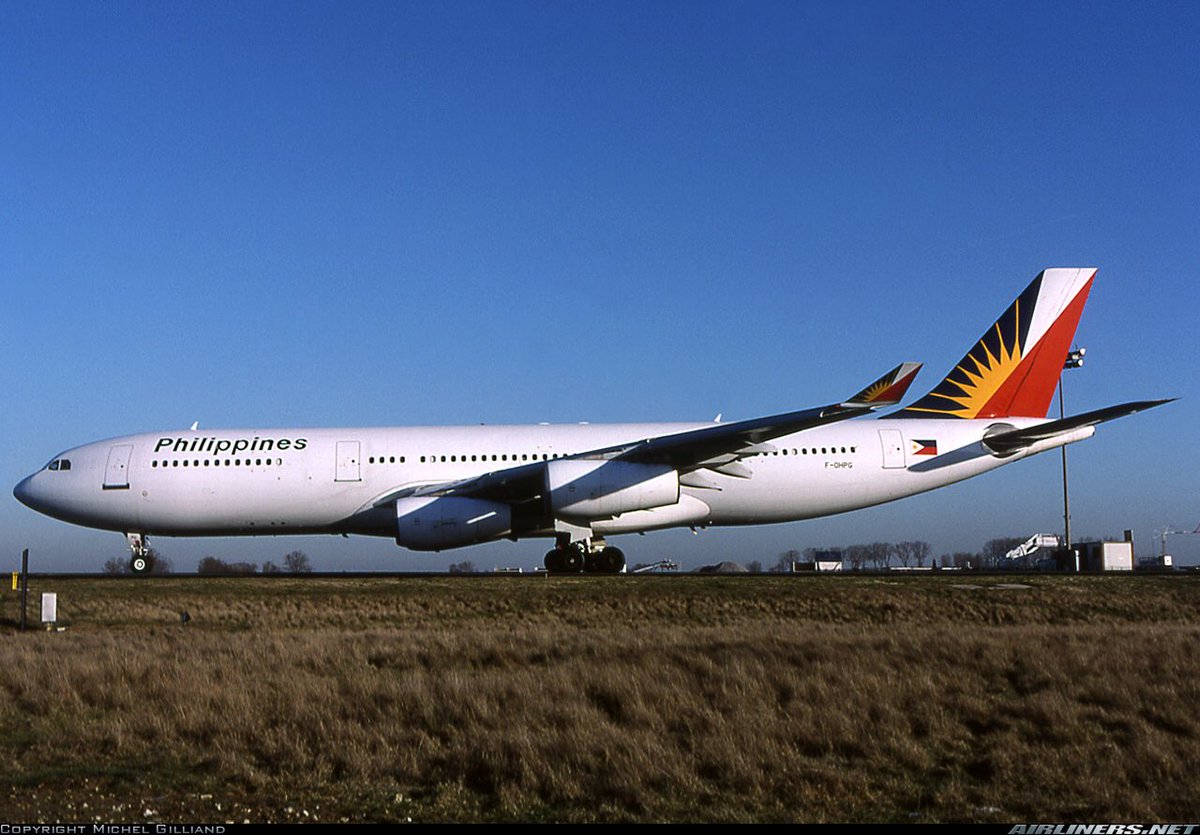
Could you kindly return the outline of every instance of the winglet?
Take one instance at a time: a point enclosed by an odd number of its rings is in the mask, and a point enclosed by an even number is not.
[[[839,405],[849,408],[866,408],[873,409],[897,405],[902,399],[921,368],[923,364],[914,362],[904,362],[844,402]]]

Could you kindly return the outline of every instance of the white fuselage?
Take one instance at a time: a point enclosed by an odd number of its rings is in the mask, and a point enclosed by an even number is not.
[[[76,524],[115,531],[178,536],[350,533],[395,537],[396,515],[384,500],[401,488],[449,482],[524,464],[695,429],[707,424],[627,424],[183,431],[126,436],[73,448],[43,469],[21,482],[14,492],[21,501],[48,515]],[[775,439],[763,451],[742,459],[750,478],[703,470],[683,476],[677,503],[587,521],[597,536],[681,526],[742,525],[785,522],[834,514],[878,504],[945,486],[1038,452],[1091,436],[1092,427],[1034,445],[1007,457],[998,457],[980,443],[986,431],[997,426],[1022,428],[1044,422],[1032,420],[881,419],[842,422]],[[521,532],[521,536],[553,535],[553,526]]]

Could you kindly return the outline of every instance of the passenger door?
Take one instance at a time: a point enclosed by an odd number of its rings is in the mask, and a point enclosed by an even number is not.
[[[361,481],[360,441],[338,441],[336,445],[336,471],[335,482],[354,482]]]
[[[111,448],[107,461],[103,486],[104,490],[117,489],[129,489],[128,471],[133,445],[118,445]]]

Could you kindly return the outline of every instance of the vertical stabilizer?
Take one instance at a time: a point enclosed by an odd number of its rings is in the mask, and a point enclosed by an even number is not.
[[[897,413],[892,417],[952,417],[957,418],[1046,417],[1068,352],[1096,273],[1096,268],[1050,268],[1040,273],[939,384],[920,400]]]

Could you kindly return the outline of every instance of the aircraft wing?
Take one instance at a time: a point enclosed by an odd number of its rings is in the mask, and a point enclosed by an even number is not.
[[[984,445],[996,453],[1001,455],[1016,452],[1041,440],[1047,440],[1070,431],[1098,424],[1171,402],[1174,398],[1167,399],[1131,402],[1084,413],[1064,419],[1043,423],[1024,429],[1017,429],[986,437],[983,441]]]
[[[565,457],[577,460],[618,460],[633,463],[669,464],[682,474],[701,469],[710,469],[731,476],[748,478],[751,471],[737,459],[771,448],[762,446],[772,439],[865,414],[879,408],[894,406],[901,400],[922,365],[906,361],[845,401],[821,407],[728,423],[718,423],[678,433],[631,441],[625,444],[585,451]],[[545,490],[547,460],[494,471],[468,479],[402,488],[375,501],[374,506],[383,506],[397,499],[412,496],[461,496],[515,503],[539,499]]]
[[[869,413],[875,409],[894,405],[900,401],[921,367],[920,363],[903,363],[845,401],[827,406],[725,424],[718,424],[671,435],[661,436],[572,456],[580,458],[603,458],[638,463],[659,463],[670,464],[682,473],[697,469],[724,456],[737,456],[741,453],[763,451],[751,448],[779,437]]]

